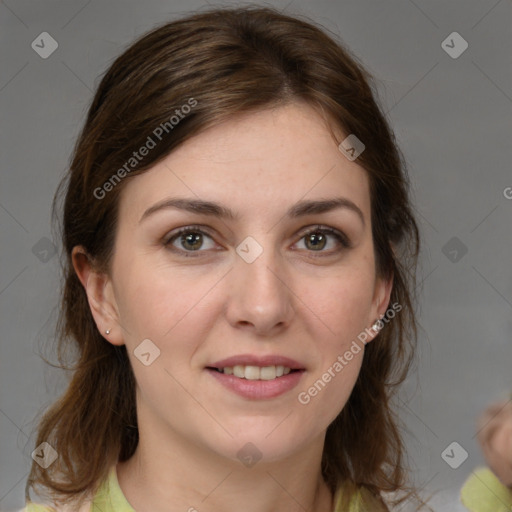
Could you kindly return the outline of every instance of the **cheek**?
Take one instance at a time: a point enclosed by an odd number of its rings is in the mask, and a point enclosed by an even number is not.
[[[179,323],[180,319],[184,318],[193,305],[198,303],[201,297],[201,286],[197,280],[193,287],[189,278],[174,271],[149,264],[145,264],[143,258],[139,261],[132,261],[130,265],[119,265],[118,303],[121,320],[125,322],[128,330],[142,336],[149,336],[150,333],[159,338]]]
[[[301,412],[300,417],[307,429],[318,431],[325,429],[337,417],[348,401],[360,371],[363,353],[363,348],[358,354],[354,355],[350,361],[344,359],[340,353],[341,361],[337,359],[338,354],[333,355],[332,360],[313,375],[303,385],[297,398]]]
[[[367,269],[359,271],[347,268],[335,275],[327,276],[321,280],[305,279],[298,283],[300,287],[299,296],[305,298],[304,303],[310,310],[309,316],[316,324],[326,334],[322,338],[339,347],[351,339],[367,326],[368,317],[372,304],[374,289],[374,278],[372,273]]]
[[[127,277],[119,285],[119,308],[120,318],[126,333],[125,341],[139,391],[142,395],[145,403],[157,410],[161,400],[169,405],[187,405],[180,383],[186,381],[189,370],[189,362],[197,348],[198,340],[202,339],[200,333],[202,326],[198,321],[198,317],[204,317],[201,300],[208,290],[207,282],[188,278],[183,274],[155,266],[135,266],[123,269]],[[149,339],[155,345],[147,344],[151,363],[147,366],[136,356],[144,353],[139,349],[142,341]]]
[[[131,354],[144,339],[150,339],[160,350],[158,363],[173,371],[181,372],[183,361],[190,361],[202,340],[206,339],[215,319],[210,303],[216,291],[216,285],[224,274],[216,272],[198,274],[192,267],[178,271],[174,268],[155,265],[144,265],[142,259],[139,264],[126,268],[119,267],[126,279],[120,280],[118,294],[119,300],[118,304],[121,322],[125,330],[125,342]],[[138,361],[134,359],[133,364],[137,367]]]
[[[311,332],[314,337],[318,358],[318,363],[309,377],[301,387],[298,401],[316,420],[316,425],[327,425],[334,420],[348,400],[359,374],[364,354],[364,345],[357,337],[367,328],[368,317],[372,302],[374,277],[369,267],[354,272],[353,267],[323,281],[321,286],[306,282],[302,292],[314,313],[307,316],[311,319]]]

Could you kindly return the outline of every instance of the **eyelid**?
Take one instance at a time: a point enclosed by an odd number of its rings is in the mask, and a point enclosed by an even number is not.
[[[206,226],[200,225],[187,225],[171,231],[171,232],[166,234],[162,239],[162,243],[167,246],[172,242],[170,241],[177,238],[181,235],[188,232],[198,232],[206,235],[213,240],[214,236],[211,229]],[[192,251],[182,251],[185,252],[194,252]],[[198,252],[205,252],[203,251],[195,251]]]
[[[348,236],[343,231],[326,225],[315,224],[307,226],[300,230],[297,235],[298,239],[293,245],[301,241],[308,234],[319,232],[327,234],[329,236],[334,237],[341,246],[341,249],[337,249],[329,251],[306,251],[314,257],[326,257],[334,255],[344,250],[352,248],[352,243]],[[206,226],[200,225],[187,225],[174,230],[162,239],[164,245],[171,251],[187,257],[193,257],[198,256],[203,252],[207,252],[207,250],[188,251],[172,246],[171,241],[178,238],[181,235],[188,232],[198,232],[207,236],[214,241],[214,237],[211,233],[211,229]]]
[[[352,248],[352,243],[349,237],[342,231],[338,229],[325,225],[316,224],[308,226],[299,232],[299,239],[301,239],[308,234],[317,232],[322,232],[332,236],[339,239],[338,241],[346,248]]]

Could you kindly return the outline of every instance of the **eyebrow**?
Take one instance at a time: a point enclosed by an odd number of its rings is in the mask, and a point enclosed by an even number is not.
[[[208,215],[234,221],[240,218],[232,210],[225,206],[211,201],[189,198],[168,198],[157,203],[146,210],[140,218],[139,223],[156,212],[171,208],[182,210],[197,214]],[[289,209],[285,215],[290,218],[296,218],[308,215],[319,214],[342,208],[355,212],[365,226],[365,219],[361,210],[355,203],[348,199],[343,197],[337,197],[335,198],[320,200],[303,200],[298,202]]]

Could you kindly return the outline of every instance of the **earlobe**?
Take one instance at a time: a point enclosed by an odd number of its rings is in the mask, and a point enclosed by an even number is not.
[[[384,327],[386,325],[382,320],[384,317],[389,304],[393,285],[393,275],[387,279],[382,278],[377,278],[376,283],[372,311],[374,316],[369,320],[373,323],[370,329],[369,329],[372,334],[370,341],[374,339]]]
[[[108,275],[95,269],[95,265],[90,257],[82,246],[75,246],[72,252],[72,260],[75,271],[87,295],[89,306],[97,327],[101,335],[114,345],[122,345],[124,342],[119,324],[117,307],[113,293],[111,280]]]

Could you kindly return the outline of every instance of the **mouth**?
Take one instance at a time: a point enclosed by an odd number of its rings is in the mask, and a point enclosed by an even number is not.
[[[246,399],[254,400],[273,399],[290,391],[298,385],[306,368],[295,360],[282,356],[271,355],[267,356],[258,356],[247,354],[223,359],[205,367],[208,373],[225,388]]]
[[[294,369],[281,365],[274,365],[261,367],[253,365],[236,365],[234,366],[228,366],[219,368],[217,367],[207,367],[208,370],[212,370],[222,374],[231,375],[240,379],[253,380],[262,380],[266,381],[271,380],[278,379],[291,373],[305,371],[301,369]]]

